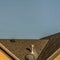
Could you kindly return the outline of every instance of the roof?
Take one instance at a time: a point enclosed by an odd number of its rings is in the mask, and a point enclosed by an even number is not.
[[[38,54],[38,56],[37,60],[45,60],[49,57],[59,48],[60,48],[60,33],[57,33],[43,38],[41,39],[0,39],[0,43],[4,45],[7,49],[17,57],[22,60],[25,60],[25,56],[28,54],[30,54],[30,53],[27,48],[30,48],[31,49],[30,45],[33,45],[31,44],[35,45],[35,48]]]
[[[10,59],[17,60],[21,60],[19,59],[13,54],[4,46],[0,43],[0,57],[1,55],[0,59],[3,60],[5,60],[1,58],[4,56],[4,58],[6,58],[6,60],[12,60]]]
[[[54,52],[47,60],[54,60],[58,55],[60,56],[59,54],[60,54],[60,48],[59,49],[57,49],[57,51]],[[59,58],[60,58],[60,57]],[[59,60],[60,60],[60,59]]]
[[[43,38],[40,40],[46,39],[50,40],[48,42],[42,51],[37,60],[47,60],[47,58],[51,56],[59,47],[60,49],[60,33],[55,33],[57,34],[54,34],[50,36]]]
[[[47,39],[43,40],[33,39],[14,39],[16,40],[12,39],[14,40],[8,39],[0,39],[0,43],[4,45],[8,50],[21,60],[25,60],[25,56],[28,54],[30,54],[30,52],[26,49],[29,48],[31,49],[30,45],[33,44],[35,45],[35,48],[38,54],[38,56],[39,56],[41,52],[47,43],[49,41]]]

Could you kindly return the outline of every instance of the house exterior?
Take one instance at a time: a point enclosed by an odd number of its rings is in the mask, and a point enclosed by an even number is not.
[[[31,59],[30,60],[32,59],[33,60],[33,57],[35,57],[35,55],[33,56],[33,55],[31,55],[31,46],[33,44],[38,55],[37,56],[36,60],[51,60],[51,58],[53,58],[52,60],[54,59],[56,60],[60,58],[60,33],[57,33],[50,36],[45,37],[40,39],[0,39],[0,60],[4,60],[5,59],[5,60],[11,60],[12,59],[12,60],[26,60],[26,55],[28,59],[31,57]],[[1,58],[4,57],[4,59]],[[57,53],[56,52],[57,52]],[[55,55],[54,55],[55,54]],[[27,55],[28,55],[28,56]],[[54,57],[54,58],[53,57]]]

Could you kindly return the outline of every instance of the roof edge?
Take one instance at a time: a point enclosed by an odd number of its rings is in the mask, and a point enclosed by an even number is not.
[[[0,42],[0,47],[3,49],[10,55],[15,59],[17,60],[21,60],[18,58],[12,53],[2,44]]]
[[[56,50],[50,57],[49,56],[47,60],[51,60],[51,58],[54,59],[59,53],[60,55],[60,47],[58,50],[57,48],[57,52]]]
[[[48,39],[53,36],[60,35],[60,32],[53,34],[43,37],[45,38],[40,38],[40,40],[47,39]]]

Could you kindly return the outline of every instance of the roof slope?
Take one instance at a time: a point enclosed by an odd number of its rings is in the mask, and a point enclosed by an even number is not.
[[[10,51],[16,56],[20,59],[23,60],[25,60],[25,56],[28,54],[30,54],[30,52],[25,48],[30,48],[31,49],[30,45],[33,44],[35,45],[35,49],[37,50],[38,56],[39,56],[37,60],[46,60],[50,55],[51,57],[51,53],[52,55],[60,46],[60,33],[56,33],[58,34],[54,34],[50,36],[40,39],[14,39],[16,40],[12,39],[14,40],[6,39],[0,39],[0,43],[1,43]]]
[[[1,43],[10,51],[17,57],[22,60],[25,60],[25,55],[30,54],[30,52],[25,48],[30,48],[31,49],[30,45],[32,44],[36,45],[35,46],[36,51],[37,49],[38,57],[45,46],[47,44],[48,40],[44,39],[46,40],[42,40],[32,39],[17,39],[13,40],[7,39],[0,39],[0,43]]]
[[[59,33],[52,35],[41,39],[41,40],[45,39],[49,39],[48,43],[46,45],[39,56],[37,60],[47,60],[47,58],[51,56],[59,47],[60,49],[60,33]]]

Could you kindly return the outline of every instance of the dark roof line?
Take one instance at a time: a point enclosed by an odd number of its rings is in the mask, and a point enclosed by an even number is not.
[[[51,37],[58,36],[60,35],[60,32],[53,34],[43,38],[39,38],[41,39],[39,40],[50,39]]]

